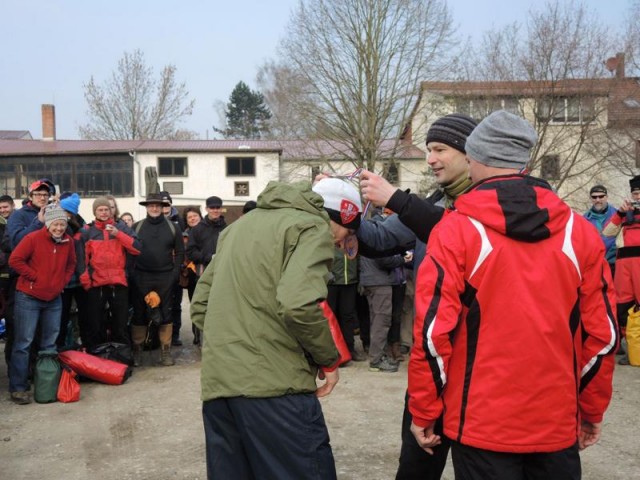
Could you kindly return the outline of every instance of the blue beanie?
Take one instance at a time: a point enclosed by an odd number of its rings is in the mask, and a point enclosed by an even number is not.
[[[59,203],[62,208],[67,211],[77,216],[78,212],[80,203],[80,198],[77,193],[73,193],[67,197],[61,199]]]

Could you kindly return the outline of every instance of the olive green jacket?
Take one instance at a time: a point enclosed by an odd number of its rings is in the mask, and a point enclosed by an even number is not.
[[[227,397],[274,397],[292,393],[315,392],[317,366],[332,366],[339,358],[326,320],[317,304],[327,295],[326,281],[331,266],[334,248],[330,232],[328,215],[324,211],[322,198],[311,191],[309,184],[289,184],[270,182],[258,198],[257,208],[242,217],[224,230],[219,239],[216,255],[199,280],[191,304],[192,322],[203,331],[201,385],[203,401]]]

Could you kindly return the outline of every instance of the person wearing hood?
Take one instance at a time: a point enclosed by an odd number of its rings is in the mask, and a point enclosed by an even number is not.
[[[38,327],[40,327],[39,346],[41,350],[55,350],[60,324],[61,307],[62,303],[60,295],[64,287],[69,281],[75,269],[76,259],[73,242],[70,236],[65,233],[67,226],[67,216],[65,211],[53,203],[44,210],[44,228],[26,235],[12,253],[9,261],[10,265],[19,275],[15,297],[15,324],[14,341],[9,372],[11,398],[13,402],[22,405],[31,403],[28,378],[29,370],[29,354]]]
[[[327,281],[336,246],[342,247],[359,224],[362,208],[359,193],[353,185],[338,178],[325,178],[312,186],[303,182],[292,184],[270,182],[258,198],[256,209],[238,219],[221,234],[216,255],[197,283],[191,307],[192,320],[203,333],[201,381],[208,478],[284,478],[330,480],[337,476],[328,434],[318,397],[328,395],[337,383],[340,358],[319,302],[327,297]],[[315,384],[320,368],[327,381],[321,387]]]
[[[472,187],[455,201],[455,206],[430,233],[426,256],[416,279],[416,312],[413,345],[409,367],[409,406],[413,419],[412,430],[418,443],[428,452],[442,440],[433,431],[433,423],[444,411],[444,433],[450,440],[456,479],[507,479],[580,478],[579,450],[598,442],[603,417],[611,398],[614,357],[618,338],[610,271],[605,261],[602,241],[587,220],[572,211],[553,191],[548,182],[519,173],[525,168],[537,134],[528,122],[506,111],[497,111],[485,118],[467,138],[466,150]]]

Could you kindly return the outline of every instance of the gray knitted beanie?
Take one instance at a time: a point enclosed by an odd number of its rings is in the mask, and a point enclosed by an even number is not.
[[[467,156],[480,163],[493,167],[509,169],[523,169],[530,160],[530,151],[537,141],[537,134],[529,122],[518,116],[504,110],[500,110],[492,113],[478,124],[468,137],[466,143],[466,150]]]
[[[63,208],[56,204],[51,204],[46,206],[44,214],[45,225],[48,229],[54,221],[59,220],[63,220],[68,223],[68,219],[66,211]]]

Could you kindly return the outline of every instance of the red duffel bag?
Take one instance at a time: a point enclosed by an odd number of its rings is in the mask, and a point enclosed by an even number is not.
[[[64,364],[61,364],[62,369],[61,376],[57,392],[57,398],[59,402],[66,403],[79,401],[80,397],[81,389],[80,385],[77,379],[77,374],[68,366]]]
[[[352,360],[352,358],[341,331],[339,323],[334,313],[325,299],[320,304],[324,315],[328,322],[331,333],[335,344],[340,356],[340,366]]]
[[[67,365],[81,376],[103,383],[113,385],[119,385],[125,382],[131,375],[132,371],[130,367],[122,363],[98,357],[84,352],[72,350],[59,352],[59,361],[64,364]]]

